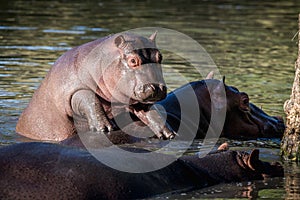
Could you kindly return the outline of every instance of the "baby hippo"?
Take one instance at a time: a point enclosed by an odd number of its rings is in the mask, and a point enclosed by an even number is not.
[[[156,46],[155,41],[156,33],[150,36],[149,39],[130,33],[123,33],[105,37],[74,48],[68,51],[57,60],[39,87],[35,92],[29,104],[20,117],[16,127],[16,132],[22,135],[33,139],[40,140],[60,141],[76,134],[78,130],[81,130],[81,124],[88,124],[86,131],[95,131],[106,132],[114,129],[115,126],[112,120],[114,114],[120,112],[129,112],[136,116],[153,131],[158,138],[170,138],[174,137],[174,132],[169,129],[168,126],[156,110],[149,109],[152,104],[166,97],[166,89],[161,67],[162,56]]]
[[[13,145],[7,146],[0,149],[0,199],[93,199],[130,199],[145,198],[160,194],[174,191],[201,188],[224,182],[234,182],[247,181],[255,179],[262,179],[266,176],[283,176],[283,169],[281,165],[277,163],[270,164],[259,160],[259,151],[256,149],[249,153],[241,151],[225,151],[221,150],[201,158],[196,155],[187,156],[182,156],[167,166],[158,170],[152,171],[145,173],[130,173],[116,170],[103,164],[93,157],[88,151],[51,143],[21,143]],[[157,161],[170,159],[171,155],[161,154],[156,153]],[[139,160],[131,159],[132,161],[126,164],[130,166],[138,164]],[[147,166],[153,164],[148,159],[143,160]],[[133,154],[139,153],[137,149]],[[140,151],[144,154],[148,152]],[[115,159],[110,157],[106,159]]]

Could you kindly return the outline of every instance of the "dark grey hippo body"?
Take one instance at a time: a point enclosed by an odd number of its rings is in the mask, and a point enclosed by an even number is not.
[[[56,144],[44,143],[22,143],[0,148],[0,198],[3,199],[132,199],[149,197],[158,194],[179,190],[189,190],[204,187],[223,182],[249,181],[255,179],[263,179],[264,176],[283,176],[283,168],[277,163],[272,164],[260,161],[258,157],[258,150],[254,150],[249,154],[245,152],[237,151],[223,151],[211,154],[201,158],[197,156],[183,156],[171,164],[161,169],[155,171],[144,173],[130,173],[118,171],[107,166],[98,161],[85,150],[73,148]],[[165,155],[157,154],[161,160],[171,155]]]
[[[285,128],[282,118],[270,116],[253,104],[249,102],[249,98],[247,94],[238,90],[237,88],[225,85],[223,82],[215,79],[207,79],[205,80],[192,82],[179,88],[168,94],[165,99],[157,103],[165,109],[161,112],[167,112],[167,122],[176,133],[180,125],[186,126],[186,129],[196,130],[195,138],[203,138],[206,136],[209,125],[211,125],[211,128],[210,137],[218,136],[218,132],[214,133],[214,125],[211,121],[211,117],[212,109],[217,109],[214,107],[223,108],[226,104],[226,116],[224,126],[221,123],[222,130],[220,135],[221,137],[245,139],[264,137],[269,138],[281,138]],[[189,87],[192,87],[197,99],[200,111],[193,109],[193,106],[190,101],[190,92]],[[226,101],[219,95],[220,85],[224,85],[226,94]],[[194,114],[193,112],[200,112],[200,121],[195,121],[193,118]],[[188,112],[181,112],[181,106],[191,107]],[[213,97],[215,106],[212,106],[211,99]],[[186,100],[178,102],[177,98]],[[188,134],[187,132],[183,134]]]
[[[151,128],[154,133],[159,137],[163,137],[168,138],[173,136],[173,132],[166,127],[161,121],[161,117],[153,110],[149,111],[149,105],[166,97],[166,89],[160,64],[162,57],[155,44],[155,39],[156,33],[152,35],[149,39],[129,33],[113,35],[99,39],[72,49],[67,52],[58,59],[45,78],[38,89],[34,94],[29,104],[20,117],[16,127],[16,132],[30,138],[40,140],[46,140],[61,141],[77,133],[76,121],[83,119],[88,122],[88,130],[101,131],[108,131],[113,130],[114,126],[111,120],[116,110],[127,111],[131,112]]]

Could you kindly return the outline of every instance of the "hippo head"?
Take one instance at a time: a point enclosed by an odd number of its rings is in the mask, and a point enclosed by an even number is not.
[[[230,138],[242,138],[240,137],[249,138],[256,138],[261,137],[274,138],[278,138],[282,137],[285,128],[282,117],[278,117],[270,116],[249,101],[249,97],[245,92],[240,92],[237,88],[230,86],[225,85],[224,81],[221,81],[217,84],[224,84],[225,86],[227,106],[226,118],[223,130],[222,136]],[[218,94],[219,87],[215,87],[212,95],[214,99],[218,99],[213,96]],[[221,99],[220,104],[224,103]]]
[[[112,53],[114,57],[113,61],[109,65],[109,66],[102,70],[100,85],[102,80],[102,93],[109,99],[110,103],[115,101],[128,104],[133,104],[140,103],[149,104],[164,99],[166,96],[166,89],[161,67],[162,56],[155,43],[156,32],[148,38],[146,38],[129,33],[118,34],[112,37],[113,41],[112,44],[114,50]]]
[[[284,171],[282,166],[277,162],[268,163],[270,162],[264,162],[259,159],[259,150],[257,149],[253,149],[250,154],[243,152],[238,152],[237,155],[237,161],[241,168],[247,169],[253,172],[252,174],[251,172],[252,179],[255,175],[262,178],[271,177],[281,177],[284,175]]]
[[[185,160],[189,160],[191,164],[195,166],[196,169],[203,169],[208,172],[209,175],[214,178],[215,181],[220,182],[230,182],[256,180],[262,180],[267,177],[284,177],[284,170],[282,166],[279,162],[272,162],[274,163],[265,162],[259,159],[259,149],[254,149],[249,153],[245,151],[225,150],[219,150],[215,152],[211,152],[207,155],[203,157],[198,155],[198,157],[193,156],[185,157]]]

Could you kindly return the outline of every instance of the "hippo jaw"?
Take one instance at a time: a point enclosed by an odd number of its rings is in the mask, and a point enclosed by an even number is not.
[[[270,116],[265,113],[254,105],[250,103],[249,111],[241,110],[237,110],[227,113],[225,127],[224,125],[223,133],[225,137],[234,138],[245,138],[249,139],[256,138],[282,138],[285,127],[283,121],[279,118]]]
[[[259,132],[258,136],[261,137],[272,137],[279,138],[283,136],[283,134],[285,127],[284,123],[282,118],[278,117],[269,116],[262,110],[253,104],[249,102],[249,98],[247,94],[245,93],[241,93],[241,97],[240,108],[241,112],[244,112],[248,119],[255,125],[256,125],[259,130]]]
[[[275,177],[280,177],[284,176],[284,170],[281,164],[277,162],[270,163],[261,161],[259,158],[259,150],[257,149],[253,149],[250,154],[245,156],[246,155],[242,156],[242,159],[238,161],[242,161],[244,163],[239,162],[240,165],[243,166],[247,166],[249,169],[261,174],[262,178]]]
[[[280,117],[271,116],[267,115],[264,111],[260,109],[256,106],[254,104],[250,104],[250,113],[253,118],[256,119],[257,123],[259,123],[261,128],[261,136],[264,137],[272,137],[281,138],[283,135],[285,128],[284,122],[282,118]]]
[[[134,92],[134,98],[140,102],[140,103],[151,104],[156,103],[154,102],[160,101],[166,98],[167,94],[167,87],[162,84],[149,83],[138,87]]]
[[[231,86],[226,86],[228,103],[227,107],[228,107],[226,119],[226,125],[223,130],[224,137],[236,138],[240,138],[242,134],[244,138],[255,138],[259,137],[278,138],[282,137],[285,127],[282,119],[278,117],[272,117],[267,114],[262,110],[250,102],[249,97],[246,93],[237,91],[239,90]]]

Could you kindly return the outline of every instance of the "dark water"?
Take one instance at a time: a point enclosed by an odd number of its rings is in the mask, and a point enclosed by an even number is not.
[[[5,144],[17,142],[18,138],[14,131],[17,118],[29,101],[33,93],[51,66],[60,55],[70,48],[109,34],[140,27],[162,27],[172,29],[188,35],[200,43],[215,61],[221,73],[226,76],[227,84],[235,86],[249,94],[251,101],[261,107],[268,113],[272,115],[283,115],[282,105],[289,96],[293,78],[294,62],[297,55],[297,39],[292,39],[298,30],[297,21],[300,5],[298,1],[245,1],[241,0],[231,1],[190,1],[186,0],[173,2],[165,0],[159,1],[81,1],[18,1],[14,0],[6,1],[0,0],[0,90],[0,143]],[[205,189],[191,193],[167,196],[174,199],[199,198],[250,198],[295,199],[299,198],[299,168],[296,164],[285,163],[286,177],[282,179],[273,179],[256,182],[227,184]],[[232,146],[248,148],[258,146],[262,149],[262,158],[266,160],[281,160],[278,156],[279,141],[256,141],[244,142],[232,141]],[[176,69],[190,80],[203,79],[189,69],[182,63],[175,60],[172,64]],[[176,79],[173,83],[176,87]]]

